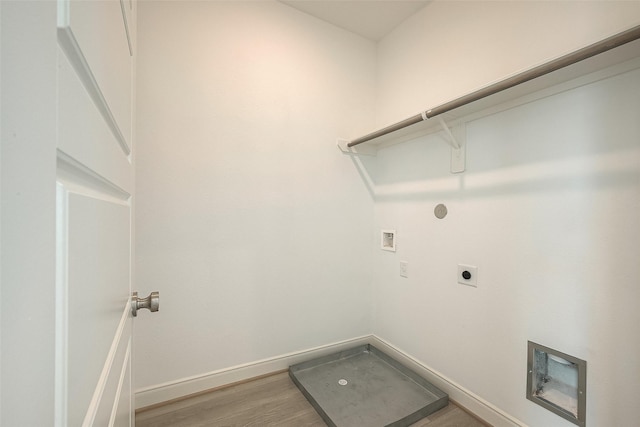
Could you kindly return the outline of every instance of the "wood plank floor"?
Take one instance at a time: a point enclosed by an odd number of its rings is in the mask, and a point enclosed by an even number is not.
[[[284,372],[245,383],[240,384],[136,413],[136,427],[155,427],[170,426],[181,427],[204,426],[231,426],[235,427],[246,426],[275,426],[280,427],[325,426],[324,422],[289,378],[288,373]],[[411,427],[484,427],[485,425],[451,402],[447,407],[416,423]]]

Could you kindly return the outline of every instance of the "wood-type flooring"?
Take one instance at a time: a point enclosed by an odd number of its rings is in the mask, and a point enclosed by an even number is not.
[[[276,374],[202,394],[182,400],[140,411],[136,415],[136,427],[195,427],[199,426],[234,427],[280,427],[327,426],[293,383],[286,372]],[[412,425],[411,427],[483,427],[487,426],[453,403],[446,407]]]

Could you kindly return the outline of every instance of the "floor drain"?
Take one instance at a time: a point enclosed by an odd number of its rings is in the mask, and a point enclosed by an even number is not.
[[[348,384],[348,381],[344,379],[340,379],[338,382],[339,385],[343,386]]]

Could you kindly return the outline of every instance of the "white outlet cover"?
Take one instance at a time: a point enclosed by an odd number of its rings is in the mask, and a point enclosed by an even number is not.
[[[477,267],[468,265],[458,264],[457,282],[460,284],[477,287]],[[463,278],[463,272],[468,271],[472,276],[468,279]]]
[[[408,262],[406,261],[400,261],[400,276],[403,277],[408,278]]]

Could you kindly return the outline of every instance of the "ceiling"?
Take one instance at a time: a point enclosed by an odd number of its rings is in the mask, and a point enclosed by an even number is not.
[[[374,41],[378,41],[409,17],[425,6],[430,1],[424,0],[352,0],[348,1],[340,0],[278,0],[281,2],[308,14]]]

